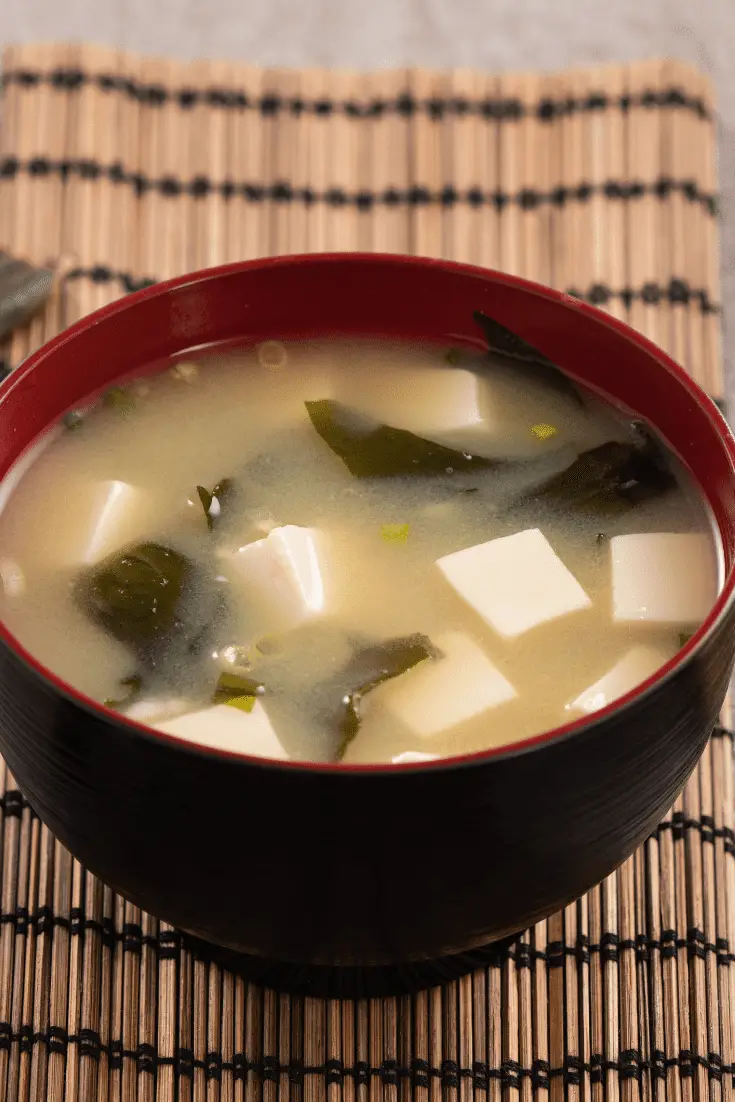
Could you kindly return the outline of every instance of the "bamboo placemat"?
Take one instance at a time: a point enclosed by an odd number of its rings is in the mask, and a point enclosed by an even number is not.
[[[722,388],[711,88],[701,74],[672,61],[540,76],[409,70],[374,74],[264,70],[222,63],[177,64],[83,46],[14,48],[5,54],[0,165],[0,245],[39,262],[61,255],[67,275],[47,312],[4,350],[11,366],[63,325],[135,287],[190,269],[269,253],[366,249],[441,255],[500,268],[572,290],[627,320],[664,347],[718,397]],[[576,904],[539,925],[490,966],[453,984],[409,997],[351,1002],[276,995],[190,956],[174,930],[128,904],[79,866],[42,825],[4,774],[0,940],[0,1098],[45,1100],[349,1102],[501,1099],[504,1090],[523,1099],[731,1099],[735,1045],[735,848],[731,737],[718,730],[685,793],[653,836],[620,871]]]

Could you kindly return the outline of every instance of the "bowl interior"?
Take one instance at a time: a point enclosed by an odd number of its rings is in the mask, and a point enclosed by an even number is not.
[[[726,575],[724,589],[703,629],[708,631],[731,598],[735,579],[735,442],[718,410],[683,369],[652,344],[616,320],[569,297],[513,277],[446,262],[401,257],[338,254],[253,261],[184,277],[125,298],[79,322],[31,356],[0,388],[0,479],[40,434],[70,408],[144,366],[221,344],[249,344],[265,338],[293,339],[319,335],[369,335],[484,347],[483,337],[472,317],[480,309],[508,327],[576,378],[650,422],[685,463],[708,498],[721,535]],[[23,651],[6,631],[6,641]],[[584,725],[580,720],[563,731]]]

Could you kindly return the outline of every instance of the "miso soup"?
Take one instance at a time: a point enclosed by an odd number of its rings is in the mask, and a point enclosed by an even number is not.
[[[507,745],[593,713],[644,681],[673,656],[710,611],[720,585],[719,547],[705,502],[685,471],[647,426],[576,385],[541,358],[374,341],[324,340],[287,344],[271,341],[242,352],[206,355],[142,375],[107,392],[49,432],[7,477],[0,496],[0,614],[11,631],[43,665],[84,693],[129,717],[191,742],[270,758],[332,762],[419,762]]]

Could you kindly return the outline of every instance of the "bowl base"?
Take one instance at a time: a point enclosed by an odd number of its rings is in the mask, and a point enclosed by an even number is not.
[[[394,996],[411,993],[453,981],[479,968],[501,965],[505,951],[520,937],[520,932],[468,952],[445,956],[437,959],[411,963],[379,966],[337,966],[292,964],[249,955],[218,946],[187,934],[183,935],[183,945],[200,960],[220,966],[260,985],[291,994],[322,998],[342,998],[349,999]]]

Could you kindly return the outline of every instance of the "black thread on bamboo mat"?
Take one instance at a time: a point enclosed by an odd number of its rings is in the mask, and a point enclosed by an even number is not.
[[[490,120],[517,120],[527,116],[535,116],[547,122],[577,113],[591,113],[612,108],[628,111],[634,107],[688,109],[704,120],[711,116],[703,99],[676,87],[646,90],[636,95],[610,96],[600,90],[577,98],[545,99],[530,105],[517,98],[501,98],[470,100],[464,97],[417,99],[408,92],[401,93],[394,98],[363,101],[338,101],[325,98],[306,100],[299,96],[285,97],[272,93],[253,97],[242,89],[220,88],[168,88],[159,83],[146,83],[116,74],[104,73],[91,74],[80,69],[59,67],[49,71],[22,69],[9,70],[2,76],[2,83],[28,89],[47,84],[59,91],[75,92],[86,86],[95,86],[103,91],[121,93],[145,105],[158,106],[173,103],[187,111],[199,105],[235,110],[256,109],[268,117],[284,112],[299,116],[305,112],[324,117],[341,112],[352,118],[376,118],[390,112],[409,117],[418,112],[424,112],[437,121],[449,115],[477,114]]]
[[[615,299],[622,301],[626,308],[630,308],[634,301],[641,301],[649,305],[657,306],[663,303],[687,305],[691,303],[705,314],[718,313],[721,307],[711,301],[707,290],[692,288],[685,279],[674,277],[665,285],[648,282],[638,289],[627,287],[618,290],[610,288],[603,284],[594,284],[585,293],[573,287],[566,292],[569,296],[587,301],[596,306],[605,306]]]
[[[114,183],[132,186],[139,196],[153,191],[171,199],[185,195],[197,198],[218,195],[227,200],[238,198],[253,202],[272,201],[282,203],[299,202],[309,205],[319,202],[335,207],[355,206],[362,212],[377,206],[421,206],[439,204],[447,208],[466,203],[474,207],[490,206],[500,212],[510,204],[518,205],[522,210],[531,211],[548,204],[560,207],[572,202],[586,203],[595,194],[614,200],[632,201],[651,194],[663,200],[676,192],[692,203],[700,204],[714,217],[717,212],[717,199],[713,194],[702,191],[694,180],[664,177],[648,182],[609,181],[602,184],[583,182],[573,186],[562,186],[546,191],[526,187],[513,194],[499,190],[486,191],[476,186],[462,192],[449,184],[436,191],[420,184],[405,189],[387,188],[380,192],[360,191],[350,192],[338,187],[317,191],[309,187],[297,187],[286,181],[258,184],[228,180],[214,182],[202,174],[186,181],[170,175],[152,178],[143,173],[126,169],[121,163],[103,164],[91,159],[66,159],[58,161],[39,156],[26,161],[10,156],[0,161],[0,178],[13,179],[24,173],[38,179],[59,174],[64,181],[75,176],[85,180],[106,179]]]
[[[725,852],[732,854],[735,850],[735,833],[731,827],[717,827],[712,816],[704,815],[697,819],[685,816],[682,811],[673,812],[671,819],[665,820],[658,824],[654,836],[670,831],[674,839],[678,841],[684,839],[687,831],[692,830],[699,832],[703,842],[714,844],[718,840],[722,838]]]
[[[648,961],[652,952],[658,951],[665,958],[675,957],[680,950],[685,950],[689,956],[703,958],[714,954],[718,964],[729,965],[735,961],[735,955],[731,953],[727,939],[719,937],[714,943],[707,942],[702,931],[693,926],[684,938],[674,930],[663,929],[660,940],[653,939],[642,933],[637,934],[634,939],[622,939],[613,932],[603,933],[599,943],[591,943],[586,936],[581,936],[574,945],[557,941],[549,942],[545,950],[540,950],[526,942],[519,942],[510,948],[498,952],[497,957],[488,967],[499,969],[512,960],[518,968],[534,969],[539,961],[551,968],[561,967],[568,958],[579,964],[588,964],[594,954],[603,960],[617,962],[622,952],[633,952],[639,962]],[[81,908],[72,908],[68,916],[55,914],[50,906],[36,908],[32,915],[25,906],[0,915],[0,925],[11,925],[20,937],[32,930],[37,934],[52,934],[56,928],[63,929],[73,937],[83,937],[88,933],[98,935],[107,948],[121,942],[124,951],[138,957],[144,948],[156,954],[158,960],[178,960],[182,945],[181,934],[175,930],[163,930],[155,934],[145,934],[139,924],[127,923],[118,931],[109,915],[99,919],[87,918]]]
[[[25,809],[30,809],[30,805],[20,791],[15,789],[8,789],[4,794],[0,796],[0,809],[6,817],[21,817],[22,813]]]
[[[155,285],[158,280],[148,277],[137,277],[125,272],[115,270],[103,265],[96,265],[88,268],[77,267],[70,270],[64,278],[68,281],[74,281],[83,279],[88,280],[96,284],[118,283],[126,293],[132,293]]]
[[[657,1079],[665,1078],[668,1069],[676,1068],[684,1078],[691,1078],[698,1066],[706,1071],[710,1080],[721,1081],[723,1074],[732,1074],[735,1068],[723,1062],[720,1054],[712,1051],[703,1056],[684,1049],[674,1058],[654,1049],[650,1060],[644,1059],[638,1049],[621,1050],[618,1060],[608,1060],[601,1054],[592,1054],[588,1062],[570,1053],[561,1065],[552,1069],[547,1061],[535,1060],[529,1068],[507,1059],[497,1069],[479,1061],[467,1068],[447,1059],[437,1066],[415,1057],[405,1066],[389,1058],[374,1066],[362,1061],[346,1067],[340,1060],[329,1060],[322,1064],[306,1065],[296,1058],[283,1063],[274,1055],[252,1060],[243,1053],[236,1053],[231,1060],[225,1060],[220,1052],[210,1051],[202,1058],[196,1058],[191,1048],[182,1047],[172,1056],[163,1056],[151,1044],[141,1043],[134,1048],[126,1048],[119,1039],[105,1044],[97,1031],[87,1028],[71,1034],[63,1027],[53,1025],[36,1032],[31,1025],[24,1025],[16,1032],[8,1021],[0,1024],[0,1051],[9,1051],[13,1044],[18,1044],[22,1052],[27,1053],[42,1045],[50,1052],[66,1055],[70,1047],[77,1047],[80,1055],[97,1062],[103,1054],[108,1058],[110,1070],[119,1070],[126,1060],[133,1063],[139,1074],[154,1074],[161,1067],[172,1067],[177,1075],[189,1079],[200,1069],[207,1080],[220,1081],[223,1071],[232,1072],[235,1079],[241,1081],[252,1075],[263,1081],[277,1081],[284,1073],[292,1083],[302,1085],[307,1077],[319,1077],[337,1085],[352,1079],[358,1086],[367,1086],[375,1079],[386,1085],[395,1085],[406,1080],[411,1086],[427,1088],[434,1079],[443,1086],[457,1088],[462,1080],[470,1081],[477,1089],[488,1090],[491,1080],[516,1090],[525,1079],[541,1089],[548,1089],[551,1079],[562,1078],[565,1084],[578,1086],[584,1073],[589,1074],[592,1083],[601,1083],[605,1072],[615,1071],[621,1080],[630,1079],[641,1080],[646,1073]]]

